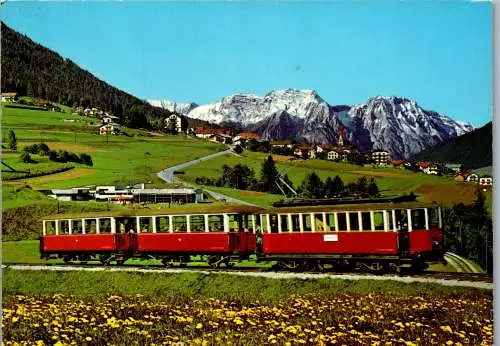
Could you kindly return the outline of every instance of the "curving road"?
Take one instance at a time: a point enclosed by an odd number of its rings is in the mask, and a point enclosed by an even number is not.
[[[221,155],[232,154],[236,156],[240,156],[232,151],[232,147],[230,149],[212,154],[193,160],[176,165],[168,168],[157,173],[158,177],[168,183],[177,183],[182,185],[191,187],[196,188],[197,186],[183,181],[176,176],[173,172],[181,170],[192,165],[197,164],[204,161],[209,160]],[[216,192],[208,190],[205,188],[203,188],[204,192],[208,193],[216,200],[221,201],[252,206],[256,206],[256,205]]]

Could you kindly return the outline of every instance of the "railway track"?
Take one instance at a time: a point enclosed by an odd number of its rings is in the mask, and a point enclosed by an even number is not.
[[[424,271],[420,273],[411,275],[399,274],[375,274],[363,272],[352,272],[338,271],[326,269],[322,271],[313,271],[303,272],[295,270],[278,269],[266,267],[238,267],[240,266],[214,268],[204,265],[174,266],[165,267],[163,264],[128,264],[103,266],[102,264],[98,263],[77,264],[71,263],[47,263],[39,264],[31,263],[11,262],[2,264],[2,268],[12,268],[16,269],[23,267],[29,270],[31,268],[56,268],[63,271],[65,267],[69,270],[88,270],[97,269],[101,270],[132,271],[165,272],[181,272],[226,273],[283,274],[302,274],[312,278],[334,277],[343,278],[357,277],[367,279],[373,278],[378,280],[386,278],[389,279],[396,277],[402,278],[427,279],[463,282],[493,284],[493,276],[488,274],[460,272],[446,272]]]

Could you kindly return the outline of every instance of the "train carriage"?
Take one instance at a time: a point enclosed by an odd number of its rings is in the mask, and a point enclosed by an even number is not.
[[[278,260],[285,267],[295,267],[299,266],[312,269],[321,269],[324,264],[358,266],[363,266],[373,270],[381,270],[389,267],[398,267],[404,264],[413,264],[434,261],[438,261],[442,258],[443,242],[441,230],[441,217],[440,209],[436,204],[405,203],[364,204],[282,208],[271,210],[264,214],[260,214],[258,227],[262,229],[263,236],[260,260]]]
[[[127,258],[135,257],[160,259],[166,264],[173,262],[188,262],[191,256],[206,256],[209,263],[215,265],[222,263],[229,265],[232,257],[246,258],[255,251],[256,246],[254,233],[256,213],[263,210],[259,208],[238,206],[221,208],[204,206],[190,211],[185,209],[175,208],[163,210],[151,210],[132,213],[118,212],[75,215],[54,215],[43,219],[43,236],[40,243],[40,252],[44,258],[62,258],[67,261],[100,259],[104,263],[109,263],[112,259],[122,264]]]
[[[276,261],[280,266],[305,270],[322,270],[326,264],[334,267],[363,268],[378,271],[409,265],[420,268],[427,262],[441,261],[443,257],[443,247],[441,211],[438,205],[413,202],[381,203],[288,207],[268,209],[245,206],[200,206],[196,208],[172,208],[164,210],[144,210],[133,212],[115,212],[73,215],[57,215],[43,219],[43,234],[40,244],[41,256],[48,258],[61,258],[68,262],[77,260],[82,261],[97,259],[106,264],[112,261],[122,263],[129,258],[150,258],[162,260],[165,265],[176,263],[184,264],[190,261],[192,256],[200,256],[212,266],[218,266],[223,263],[230,267],[236,259],[246,259],[255,254],[258,261]]]

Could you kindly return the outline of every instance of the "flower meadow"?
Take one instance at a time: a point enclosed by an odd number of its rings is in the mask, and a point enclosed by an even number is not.
[[[140,295],[125,296],[111,295],[101,298],[79,298],[61,294],[36,296],[12,295],[4,296],[3,317],[3,341],[5,345],[222,345],[333,345],[493,345],[492,297],[488,295],[457,295],[440,297],[421,295],[404,295],[381,293],[360,294],[356,293],[337,293],[328,295],[294,295],[272,304],[265,304],[258,301],[248,304],[212,298],[192,299],[154,299]]]

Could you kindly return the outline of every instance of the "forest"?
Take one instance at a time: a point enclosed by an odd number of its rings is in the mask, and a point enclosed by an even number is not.
[[[122,122],[132,127],[150,127],[161,128],[163,119],[172,112],[152,106],[146,102],[136,97],[118,89],[99,79],[70,60],[41,45],[34,42],[28,37],[13,30],[1,22],[1,62],[1,86],[2,92],[17,92],[19,96],[27,96],[36,97],[72,107],[95,107],[112,113],[121,118]]]

